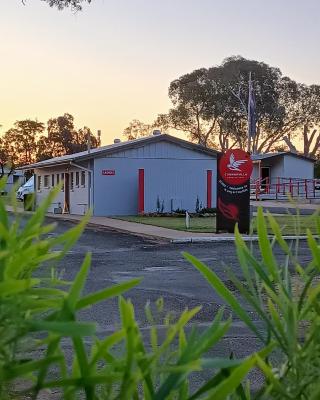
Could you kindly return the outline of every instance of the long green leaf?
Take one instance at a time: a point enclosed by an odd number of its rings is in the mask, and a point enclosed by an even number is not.
[[[308,244],[313,256],[315,263],[316,268],[317,266],[318,272],[320,269],[320,248],[318,245],[311,232],[310,229],[307,229],[307,238]]]
[[[40,283],[40,279],[32,278],[34,279],[19,279],[21,280],[13,279],[6,279],[4,282],[0,282],[0,298],[2,297],[15,295],[24,292],[32,287],[36,286]]]
[[[31,331],[46,331],[50,333],[54,333],[58,334],[62,336],[70,337],[87,336],[91,336],[95,333],[96,329],[96,325],[93,323],[69,322],[53,322],[38,320],[40,321],[31,321],[28,323]]]
[[[233,369],[229,376],[220,383],[212,390],[210,392],[206,400],[226,400],[230,394],[232,394],[239,386],[245,377],[257,362],[257,358],[255,354],[254,355],[245,360],[237,367]],[[258,353],[257,354],[262,358],[267,356],[274,348],[274,344],[270,345]]]
[[[4,373],[3,379],[10,379],[19,378],[32,372],[37,371],[44,367],[45,366],[47,367],[53,364],[58,362],[60,359],[60,357],[56,356],[52,357],[47,357],[43,359],[28,362],[22,363],[16,366],[11,367],[7,367],[4,371],[3,369],[3,375]]]
[[[88,253],[85,258],[79,272],[78,273],[70,289],[68,297],[68,303],[72,310],[76,307],[76,306],[82,291],[86,280],[91,263],[91,255],[92,254]]]
[[[77,302],[76,306],[76,310],[77,310],[92,306],[94,304],[110,298],[118,296],[132,288],[137,285],[141,282],[141,278],[136,278],[124,283],[116,284],[109,288],[104,289],[100,291],[90,294],[82,298]]]
[[[258,237],[259,245],[262,257],[265,264],[268,269],[270,274],[277,283],[279,280],[278,272],[277,268],[277,264],[273,254],[272,248],[269,241],[266,224],[262,209],[263,208],[259,207],[257,215],[257,225]]]
[[[236,298],[224,284],[220,278],[216,274],[200,261],[191,255],[187,253],[183,253],[184,257],[193,265],[197,268],[219,295],[246,324],[259,337],[261,336],[255,325],[252,321],[248,314],[241,306]]]

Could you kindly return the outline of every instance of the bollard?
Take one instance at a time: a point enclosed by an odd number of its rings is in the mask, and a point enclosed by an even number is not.
[[[187,229],[191,228],[190,227],[190,216],[186,210],[185,220],[186,228]]]

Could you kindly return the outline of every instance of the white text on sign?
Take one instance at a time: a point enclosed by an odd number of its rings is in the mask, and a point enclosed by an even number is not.
[[[102,170],[102,175],[109,176],[111,176],[115,175],[115,170]]]

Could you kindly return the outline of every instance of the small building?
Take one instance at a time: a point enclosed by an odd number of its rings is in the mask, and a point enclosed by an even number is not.
[[[197,204],[203,207],[216,207],[217,151],[165,134],[160,134],[156,131],[153,135],[126,142],[121,142],[116,139],[114,144],[70,155],[54,158],[23,167],[34,171],[36,199],[37,205],[48,195],[49,191],[60,182],[63,182],[63,187],[49,211],[53,212],[61,210],[67,213],[82,215],[91,207],[95,216],[135,215],[140,213],[167,212],[183,209],[194,212]]]
[[[13,190],[16,189],[22,185],[25,181],[25,179],[23,171],[17,170],[12,170],[6,167],[4,167],[2,172],[1,170],[1,175],[3,172],[3,176],[7,178],[6,186],[5,187],[3,191],[5,194],[9,193]]]
[[[274,152],[276,153],[254,154],[250,157],[253,161],[254,165],[252,176],[252,180],[267,180],[271,183],[276,183],[277,178],[284,179],[314,179],[314,166],[315,160],[296,153],[288,152]]]
[[[251,178],[251,193],[253,197],[263,199],[287,199],[289,195],[293,197],[312,198],[318,198],[320,194],[318,189],[318,185],[314,177],[314,166],[315,160],[296,153],[288,152],[276,152],[278,153],[253,154],[251,157],[253,161],[253,170]]]

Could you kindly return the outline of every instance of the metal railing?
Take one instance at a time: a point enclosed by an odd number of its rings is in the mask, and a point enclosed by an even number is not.
[[[287,200],[289,195],[292,199],[320,199],[320,179],[283,178],[278,177],[273,179],[266,178],[262,179],[257,179],[250,182],[250,189],[251,199],[260,200],[264,199]]]

